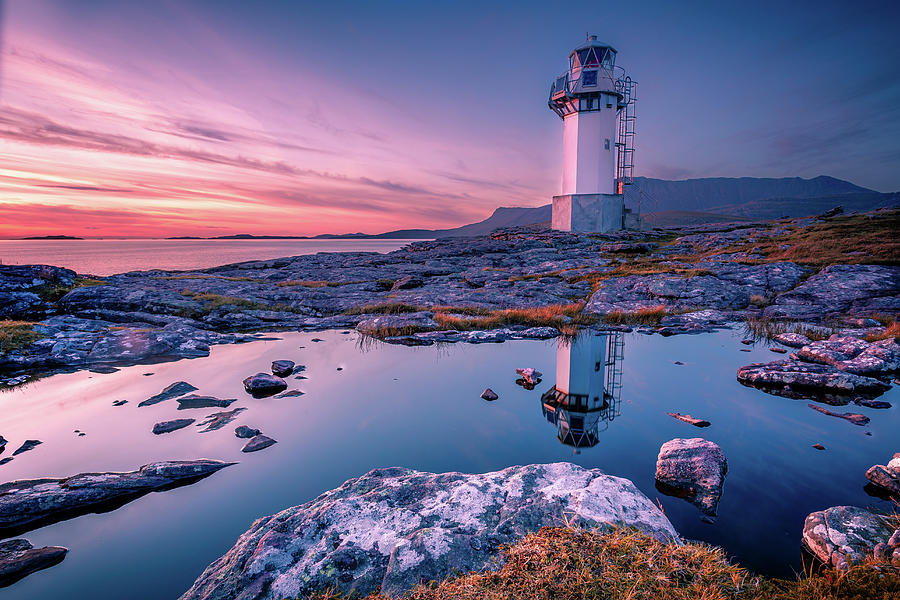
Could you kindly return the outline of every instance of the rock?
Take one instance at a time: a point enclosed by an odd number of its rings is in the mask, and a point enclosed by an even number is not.
[[[421,279],[408,275],[395,281],[391,287],[391,291],[412,289],[421,287],[425,284]]]
[[[860,375],[869,375],[885,373],[900,369],[900,345],[892,338],[872,343],[850,336],[833,336],[828,340],[816,341],[802,347],[796,354],[799,359],[809,362],[831,365],[843,371]]]
[[[118,400],[113,402],[112,405],[115,407],[121,406],[129,402],[126,400],[122,399],[124,400]]]
[[[29,375],[25,374],[20,376],[9,378],[4,380],[3,384],[7,386],[12,387],[22,384],[26,382],[30,379]]]
[[[697,427],[706,427],[710,426],[710,422],[708,421],[692,417],[692,415],[668,412],[666,414],[674,418]]]
[[[196,419],[186,418],[184,419],[179,419],[161,422],[155,424],[152,430],[152,433],[158,435],[171,432],[188,426],[195,422]]]
[[[12,455],[15,456],[20,454],[31,450],[44,442],[37,440],[26,440],[21,446],[14,451]]]
[[[382,337],[386,335],[403,335],[438,329],[438,324],[432,317],[431,312],[422,312],[382,315],[364,319],[357,324],[356,329],[362,334],[374,337]]]
[[[277,360],[272,362],[271,369],[273,374],[280,377],[284,377],[292,374],[295,366],[295,362],[288,360]]]
[[[53,266],[41,265],[0,265],[0,320],[17,319],[25,320],[55,311],[52,301],[48,296],[57,290],[72,287],[75,283],[76,273],[71,270]]]
[[[517,368],[516,373],[520,375],[525,382],[531,385],[535,385],[540,382],[540,378],[544,375],[539,371],[533,368]]]
[[[482,393],[480,397],[485,400],[489,401],[493,401],[498,399],[499,397],[492,389],[486,388]]]
[[[242,425],[235,428],[235,433],[236,437],[241,438],[251,438],[260,434],[260,430],[249,427],[245,425]]]
[[[258,451],[266,448],[278,442],[271,438],[261,434],[257,434],[246,443],[241,450],[242,452],[247,453]]]
[[[803,545],[815,556],[825,564],[837,567],[843,562],[858,562],[863,560],[865,556],[871,554],[878,543],[886,541],[890,536],[892,531],[879,516],[865,509],[851,506],[838,506],[815,512],[807,516],[804,524],[802,538]]]
[[[11,457],[5,457],[7,458],[0,459],[0,466],[7,464],[7,463],[12,461],[14,459]]]
[[[700,438],[683,439],[677,438],[662,444],[657,460],[656,473],[657,488],[664,493],[675,495],[688,499],[708,517],[715,517],[727,469],[727,462],[724,454],[719,446],[713,442]]]
[[[8,586],[37,571],[59,564],[65,558],[68,548],[53,546],[36,548],[26,539],[9,539],[0,541],[0,587]]]
[[[179,381],[168,386],[159,393],[139,403],[139,407],[149,406],[190,393],[199,389],[184,381]]]
[[[219,407],[226,408],[238,400],[236,399],[221,399],[214,397],[191,394],[177,399],[179,405],[178,410]]]
[[[829,365],[813,364],[789,359],[767,363],[755,363],[738,369],[737,378],[742,383],[762,388],[791,386],[792,389],[807,389],[815,391],[826,391],[845,394],[858,393],[880,394],[891,387],[874,378],[848,373]]]
[[[5,446],[6,446],[8,442],[1,434],[0,437],[0,455],[5,450]]]
[[[812,447],[818,450],[825,450],[825,447],[820,443],[815,443],[817,444],[813,444]]]
[[[773,340],[786,346],[794,348],[800,348],[810,343],[810,339],[805,336],[797,333],[782,333],[774,336]]]
[[[263,397],[275,394],[287,388],[287,384],[282,378],[266,373],[259,373],[243,380],[243,384],[246,391],[255,397]]]
[[[246,410],[246,408],[237,408],[229,411],[218,412],[207,416],[205,420],[197,424],[197,427],[205,427],[198,433],[204,433],[214,431],[220,429],[236,419],[237,415]]]
[[[793,289],[777,296],[774,304],[763,309],[766,317],[799,319],[818,318],[829,314],[865,311],[882,312],[890,312],[890,306],[895,306],[900,275],[900,267],[892,266],[857,264],[859,265],[832,265],[826,267]]]
[[[676,540],[677,534],[665,515],[629,481],[567,463],[511,467],[497,472],[475,475],[456,473],[430,474],[397,467],[374,470],[310,501],[256,521],[229,552],[210,565],[181,600],[276,599],[302,597],[311,592],[334,587],[340,593],[354,592],[362,596],[378,591],[393,596],[400,595],[422,581],[442,579],[456,571],[465,572],[490,568],[499,545],[513,543],[527,532],[569,521],[587,525],[602,523],[633,526],[662,540]]]
[[[273,398],[279,399],[293,397],[298,397],[304,395],[304,392],[297,390],[289,390],[276,394]]]
[[[745,345],[752,345],[754,342],[754,340],[750,339],[745,339],[741,340],[741,343]]]
[[[0,484],[0,535],[9,536],[80,515],[97,511],[104,512],[152,491],[162,490],[194,482],[232,464],[214,460],[201,459],[193,461],[166,461],[148,464],[135,471],[106,473],[85,473],[61,479],[48,478],[29,480],[19,480]]]
[[[875,400],[863,397],[854,398],[853,402],[858,405],[876,409],[885,409],[893,407],[890,402],[878,400]]]
[[[900,453],[897,453],[887,465],[875,465],[869,468],[866,473],[866,478],[874,485],[880,488],[896,498],[900,500]]]
[[[787,352],[785,349],[778,347],[770,347],[769,349],[770,351],[775,353],[784,354]]]
[[[870,419],[864,415],[856,413],[837,413],[816,405],[808,404],[809,408],[811,408],[826,415],[844,419],[858,426],[862,426],[868,423]]]

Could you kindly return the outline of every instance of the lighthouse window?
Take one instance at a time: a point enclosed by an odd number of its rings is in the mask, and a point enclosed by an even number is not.
[[[584,65],[586,62],[589,49],[584,49],[577,52],[578,65]]]
[[[590,67],[594,67],[598,66],[598,61],[593,49],[592,48],[589,52],[585,66]]]
[[[584,71],[582,74],[582,84],[585,86],[597,86],[597,71],[589,70],[591,71]]]

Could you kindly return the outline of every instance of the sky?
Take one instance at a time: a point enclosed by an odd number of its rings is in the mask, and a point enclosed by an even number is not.
[[[721,176],[784,177],[830,175],[879,191],[900,191],[900,3],[892,2],[569,2],[402,2],[171,0],[144,1],[80,0],[0,0],[0,237],[59,234],[87,236],[159,237],[180,235],[370,233],[410,227],[444,228],[485,219],[497,206],[537,206],[548,203],[561,186],[562,122],[546,105],[550,82],[567,67],[567,54],[591,32],[618,49],[618,61],[639,84],[635,175],[668,179]]]

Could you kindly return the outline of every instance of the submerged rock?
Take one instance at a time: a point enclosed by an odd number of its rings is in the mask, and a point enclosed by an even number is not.
[[[8,586],[37,571],[51,567],[61,562],[65,558],[68,548],[52,546],[36,548],[27,540],[23,539],[0,540],[0,587]]]
[[[887,542],[891,536],[893,529],[887,526],[882,517],[862,508],[850,506],[838,506],[815,512],[807,516],[803,527],[802,540],[804,547],[825,564],[841,569],[846,569],[849,562],[859,562],[868,555],[872,554],[877,544]]]
[[[15,456],[33,449],[44,442],[37,440],[26,440],[21,446],[14,451],[12,455]]]
[[[166,461],[148,464],[135,471],[102,473],[84,473],[70,477],[58,479],[51,478],[13,481],[0,485],[0,535],[11,535],[91,512],[102,512],[119,506],[147,493],[194,482],[232,464],[215,460],[202,459],[191,461]]]
[[[706,427],[710,426],[710,422],[706,420],[695,418],[688,414],[686,414],[667,412],[666,414],[676,419],[695,426],[698,427]]]
[[[178,410],[219,407],[226,408],[238,400],[236,399],[221,399],[211,396],[202,396],[192,394],[177,399],[179,405]]]
[[[256,397],[262,397],[272,395],[286,389],[288,384],[282,378],[266,373],[256,373],[258,374],[248,377],[242,381],[246,391]]]
[[[294,361],[286,360],[277,360],[272,362],[271,369],[273,374],[280,377],[288,376],[293,372],[295,365]]]
[[[149,406],[193,392],[199,389],[184,381],[180,381],[172,384],[163,389],[160,393],[153,396],[139,403],[139,407]]]
[[[188,426],[195,422],[195,419],[189,418],[178,419],[156,423],[152,429],[152,433],[158,435],[171,432]]]
[[[284,398],[297,397],[304,395],[304,393],[300,390],[288,390],[277,394],[272,398],[280,399]]]
[[[664,493],[685,498],[693,503],[708,517],[715,517],[727,469],[727,462],[724,454],[719,446],[713,442],[700,438],[683,439],[678,437],[663,444],[657,457],[656,476],[657,488]]]
[[[277,442],[276,440],[261,434],[257,434],[248,441],[241,450],[242,452],[247,453],[255,452],[269,447]]]
[[[352,591],[362,595],[378,591],[393,596],[400,595],[422,581],[441,579],[458,570],[464,572],[490,568],[500,545],[516,541],[528,531],[565,523],[631,525],[665,541],[678,535],[664,514],[629,481],[567,463],[511,467],[497,472],[475,475],[458,473],[430,474],[397,467],[374,470],[310,501],[256,521],[229,552],[208,567],[181,600],[276,599],[302,597],[309,592],[333,587],[344,593]]]
[[[875,465],[869,468],[866,473],[866,478],[875,486],[885,491],[895,498],[900,499],[900,453],[895,453],[892,459],[885,465]]]
[[[765,363],[756,363],[738,368],[737,379],[742,383],[762,388],[791,386],[792,389],[805,389],[846,394],[857,393],[881,394],[891,387],[877,379],[845,372],[835,367],[828,365],[809,363],[789,359]]]
[[[205,420],[197,424],[198,427],[205,427],[198,433],[204,433],[214,431],[220,429],[236,419],[236,416],[247,409],[242,407],[228,411],[218,412],[207,416]]]
[[[859,426],[865,425],[871,420],[864,415],[856,413],[837,413],[813,404],[808,404],[808,407],[826,415],[841,418]]]

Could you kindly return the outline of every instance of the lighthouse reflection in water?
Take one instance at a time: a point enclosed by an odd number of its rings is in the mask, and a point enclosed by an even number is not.
[[[599,440],[598,436],[620,413],[620,399],[622,382],[622,362],[624,351],[624,337],[622,333],[611,332],[602,334],[593,333],[558,341],[556,384],[541,396],[542,411],[547,421],[556,427],[559,441],[574,448],[576,455],[581,449],[595,446]]]

